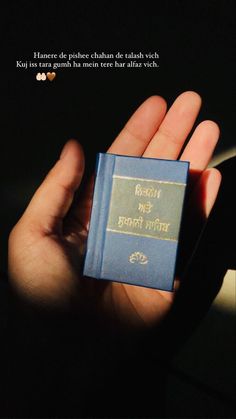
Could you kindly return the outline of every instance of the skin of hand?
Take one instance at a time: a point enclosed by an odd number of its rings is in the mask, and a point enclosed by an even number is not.
[[[176,278],[174,292],[167,292],[108,281],[99,281],[81,276],[81,266],[87,237],[92,200],[93,180],[88,184],[78,203],[74,194],[79,188],[84,170],[84,155],[81,147],[75,140],[70,140],[64,147],[60,157],[36,192],[23,215],[12,231],[9,238],[9,277],[13,287],[23,298],[40,306],[59,307],[75,304],[81,312],[88,311],[104,318],[112,318],[122,324],[130,325],[135,328],[152,326],[164,319],[172,306],[181,280]],[[135,112],[110,147],[107,152],[116,154],[157,158],[189,161],[192,178],[191,190],[187,212],[190,221],[198,224],[194,214],[197,205],[204,219],[208,217],[216,199],[222,177],[217,169],[206,169],[219,137],[219,128],[215,122],[207,120],[200,123],[193,132],[184,149],[182,149],[193,127],[201,106],[201,98],[197,93],[189,91],[179,95],[168,111],[165,100],[158,96],[149,97]]]

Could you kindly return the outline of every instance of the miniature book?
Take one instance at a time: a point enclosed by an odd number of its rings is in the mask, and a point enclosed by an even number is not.
[[[188,173],[189,162],[138,157],[132,157],[100,153],[97,158],[96,174],[92,210],[84,266],[84,275],[94,278],[114,281],[169,291],[173,289],[179,235]]]

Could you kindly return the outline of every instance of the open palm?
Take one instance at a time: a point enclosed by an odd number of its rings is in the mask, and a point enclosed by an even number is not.
[[[80,184],[83,175],[84,165],[83,151],[78,143],[72,140],[65,145],[60,158],[36,192],[24,214],[12,231],[9,242],[9,273],[13,284],[20,294],[37,303],[49,305],[66,305],[74,301],[78,308],[103,317],[113,319],[123,323],[136,326],[151,325],[162,320],[171,307],[181,279],[176,280],[175,292],[168,292],[112,282],[100,281],[81,277],[81,267],[88,230],[92,198],[93,180],[78,201],[74,199],[74,195]],[[190,168],[194,179],[189,199],[188,218],[192,223],[196,213],[196,205],[205,219],[208,217],[217,195],[220,183],[220,173],[215,169],[206,169],[213,152],[219,136],[219,127],[213,121],[204,121],[197,126],[183,151],[183,146],[193,126],[201,106],[201,100],[198,94],[191,92],[185,92],[179,96],[167,113],[165,100],[158,96],[151,97],[144,102],[133,115],[107,151],[116,154],[168,159],[190,161]],[[199,221],[194,220],[197,226]]]

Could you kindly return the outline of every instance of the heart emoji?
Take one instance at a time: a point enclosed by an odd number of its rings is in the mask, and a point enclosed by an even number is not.
[[[49,81],[53,81],[56,76],[56,73],[54,72],[47,72],[47,77]]]

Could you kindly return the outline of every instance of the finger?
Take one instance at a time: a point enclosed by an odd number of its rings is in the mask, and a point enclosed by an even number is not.
[[[204,121],[198,125],[193,134],[190,140],[184,150],[179,160],[190,161],[190,169],[198,171],[204,170],[207,166],[211,158],[219,138],[220,132],[218,125],[212,121]]]
[[[208,218],[216,200],[218,192],[220,187],[221,181],[221,176],[220,172],[216,169],[214,168],[210,168],[212,169],[208,169],[203,172],[198,184],[196,187],[200,192],[203,198],[202,203],[202,210],[204,215],[206,219]]]
[[[46,234],[57,233],[61,227],[63,219],[67,213],[70,207],[76,190],[79,186],[83,175],[84,167],[84,158],[81,146],[75,140],[70,140],[65,146],[61,154],[60,158],[51,170],[44,181],[36,192],[23,216],[24,219],[31,223],[32,227]]]
[[[143,155],[145,157],[150,157],[166,159],[177,159],[184,143],[193,126],[201,106],[201,98],[197,93],[189,91],[183,93],[179,96],[177,98],[167,113],[154,137],[150,142]]]
[[[191,216],[193,220],[198,218],[202,221],[205,221],[209,216],[215,202],[217,196],[221,181],[221,175],[219,171],[215,168],[211,168],[203,171],[200,176],[193,189],[188,203],[189,208],[191,208]]]
[[[146,148],[149,142],[154,135],[164,117],[166,110],[166,103],[164,99],[158,96],[152,96],[142,103],[142,104],[131,117],[108,150],[108,153],[111,153],[124,155],[141,156]]]

